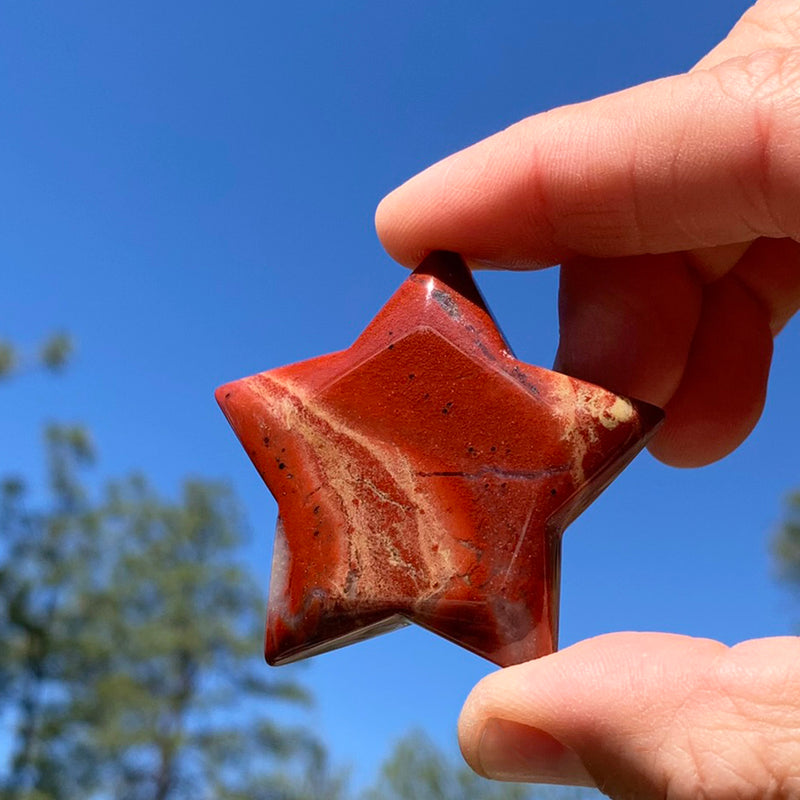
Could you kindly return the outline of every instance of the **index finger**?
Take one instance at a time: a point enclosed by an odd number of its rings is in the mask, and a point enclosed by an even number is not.
[[[771,237],[798,236],[800,225],[792,207],[800,185],[800,167],[795,156],[800,123],[797,111],[797,87],[800,83],[800,49],[789,48],[758,52],[698,71],[645,84],[615,94],[531,117],[430,167],[387,196],[376,213],[376,228],[387,251],[404,265],[415,266],[430,250],[456,250],[472,263],[515,268],[532,268],[555,264],[577,255],[604,257],[668,252]]]

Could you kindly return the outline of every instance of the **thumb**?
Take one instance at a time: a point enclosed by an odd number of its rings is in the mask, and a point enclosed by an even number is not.
[[[462,751],[473,769],[487,777],[503,780],[596,786],[612,798],[646,800],[653,798],[795,798],[800,796],[800,640],[792,637],[752,640],[730,648],[716,641],[667,634],[623,633],[596,637],[541,659],[500,670],[481,681],[467,700],[459,723]]]

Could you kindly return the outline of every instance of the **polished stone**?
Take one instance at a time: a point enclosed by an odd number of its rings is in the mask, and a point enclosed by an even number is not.
[[[266,659],[274,665],[296,660],[414,622],[504,667],[551,652],[556,648],[561,538],[564,528],[604,489],[644,445],[663,415],[658,409],[564,375],[517,361],[498,329],[462,260],[451,254],[434,254],[412,273],[351,348],[232,382],[216,391],[220,406],[279,505],[266,633]]]

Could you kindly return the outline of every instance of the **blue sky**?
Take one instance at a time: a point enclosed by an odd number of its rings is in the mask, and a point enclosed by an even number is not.
[[[521,2],[430,2],[190,3],[26,2],[4,2],[0,22],[0,334],[30,348],[53,329],[68,329],[79,343],[79,354],[65,378],[28,375],[2,394],[0,470],[37,474],[39,428],[43,419],[83,420],[93,428],[105,476],[143,469],[168,493],[188,474],[231,480],[243,501],[254,533],[250,559],[266,591],[275,506],[212,400],[213,388],[225,381],[349,345],[406,274],[381,249],[373,230],[373,209],[386,192],[422,167],[529,114],[686,69],[722,36],[748,4],[739,0]],[[765,418],[745,446],[717,465],[696,471],[672,471],[643,455],[565,535],[561,644],[612,629],[659,629],[733,640],[787,632],[797,611],[774,583],[767,549],[786,491],[800,483],[795,427],[800,331],[796,321],[779,337]],[[396,738],[415,725],[454,751],[456,715],[468,690],[491,666],[427,633],[409,629],[315,659],[299,672],[318,695],[313,718],[338,760],[356,763],[356,780],[368,776]],[[557,273],[553,270],[535,274],[480,274],[479,283],[519,358],[548,366],[555,352]]]

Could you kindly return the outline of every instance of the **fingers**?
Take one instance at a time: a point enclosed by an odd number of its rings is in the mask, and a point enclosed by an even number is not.
[[[667,418],[648,447],[657,458],[674,466],[688,467],[705,465],[728,454],[744,440],[758,420],[764,406],[774,331],[800,303],[800,248],[785,240],[758,240],[733,272],[704,286],[684,257],[674,254],[603,260],[577,259],[562,266],[560,293],[561,340],[556,365],[558,370],[663,407]]]
[[[800,185],[800,163],[795,157],[800,125],[800,11],[795,0],[760,0],[691,74],[658,81],[586,103],[535,116],[431,167],[385,198],[375,220],[384,246],[400,261],[412,267],[433,249],[456,250],[474,265],[526,268],[563,262],[561,301],[562,337],[557,363],[560,370],[665,407],[668,419],[649,446],[658,459],[677,466],[700,466],[726,455],[744,439],[759,418],[763,406],[774,335],[800,306],[799,219],[794,209]]]
[[[584,258],[575,259],[562,266],[559,293],[560,342],[555,366],[557,370],[606,387],[618,393],[638,398],[662,407],[668,403],[680,386],[701,312],[704,288],[681,255],[667,254],[659,256],[638,256],[603,260]]]
[[[413,267],[432,249],[457,251],[474,264],[485,263],[507,267],[533,267],[557,263],[579,255],[602,257],[665,252],[800,234],[795,206],[800,177],[800,165],[795,156],[800,127],[800,48],[759,52],[686,75],[660,80],[585,103],[534,116],[429,168],[390,194],[377,209],[376,226],[384,246],[398,261]]]
[[[759,50],[790,47],[800,44],[800,7],[795,0],[760,0],[746,12],[724,40],[701,60],[695,68],[709,68],[731,58],[747,55]]]
[[[772,240],[762,239],[756,241],[738,261],[734,271],[736,276],[761,302],[766,310],[773,335],[777,334],[789,320],[800,308],[800,244],[788,239]]]
[[[772,354],[772,336],[766,311],[761,303],[732,275],[705,286],[700,321],[694,336],[680,385],[665,407],[665,423],[649,445],[650,452],[664,462],[679,467],[703,466],[727,455],[747,437],[759,419],[763,409]]]
[[[472,692],[462,713],[459,730],[462,749],[470,765],[483,775],[500,779],[596,786],[613,798],[690,800],[696,798],[791,798],[800,796],[800,641],[790,637],[752,641],[730,648],[713,641],[673,635],[625,633],[597,637],[536,661],[504,669],[483,680]]]

